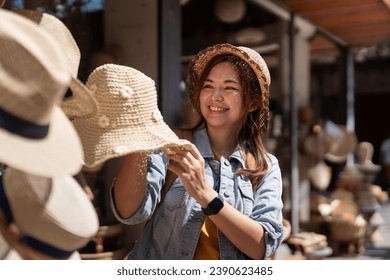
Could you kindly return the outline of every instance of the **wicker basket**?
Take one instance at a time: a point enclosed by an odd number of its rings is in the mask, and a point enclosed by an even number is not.
[[[330,230],[332,239],[339,242],[350,242],[355,241],[359,239],[364,238],[367,226],[367,223],[358,224],[354,223],[350,223],[342,220],[334,220],[330,222]]]

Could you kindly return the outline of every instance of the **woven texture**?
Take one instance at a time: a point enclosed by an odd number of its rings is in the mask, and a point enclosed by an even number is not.
[[[191,144],[187,141],[179,139],[164,121],[157,104],[157,94],[154,81],[143,73],[131,67],[113,64],[106,64],[95,69],[90,75],[86,84],[95,93],[95,97],[98,103],[98,112],[94,117],[75,119],[73,123],[80,136],[85,152],[85,166],[93,167],[110,159],[137,152],[147,152],[175,146],[186,146]]]
[[[61,176],[53,178],[40,177],[28,174],[15,169],[7,168],[4,174],[4,191],[7,196],[15,223],[20,230],[22,234],[32,237],[62,250],[71,251],[79,249],[87,244],[98,231],[99,223],[97,215],[94,206],[76,180],[71,176]]]
[[[60,110],[59,105],[70,83],[71,78],[69,73],[65,67],[66,59],[58,44],[51,35],[39,28],[31,21],[15,13],[0,9],[0,59],[1,63],[0,72],[0,107],[1,111],[0,126],[0,162],[33,174],[44,176],[53,176],[63,174],[75,174],[81,169],[83,154],[82,147],[77,133],[66,115]],[[48,131],[36,137],[38,131],[48,126]]]
[[[66,58],[66,62],[65,66],[71,75],[71,79],[70,88],[72,92],[72,96],[66,98],[61,102],[61,107],[67,116],[71,118],[75,118],[89,116],[95,114],[97,110],[97,104],[88,88],[77,78],[81,56],[79,48],[70,31],[61,20],[54,16],[49,14],[30,10],[16,10],[15,12],[35,22],[41,28],[51,34],[61,47]]]

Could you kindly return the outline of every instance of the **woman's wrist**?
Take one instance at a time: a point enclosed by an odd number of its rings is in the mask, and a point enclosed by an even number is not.
[[[211,189],[210,190],[202,194],[197,200],[199,204],[200,204],[202,208],[206,208],[211,201],[218,196],[218,194],[215,190]]]

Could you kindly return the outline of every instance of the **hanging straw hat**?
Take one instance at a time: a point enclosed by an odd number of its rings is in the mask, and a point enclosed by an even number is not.
[[[29,10],[15,10],[15,12],[35,22],[38,26],[52,35],[60,44],[66,57],[66,63],[65,65],[67,69],[71,74],[71,82],[70,87],[72,94],[71,96],[66,96],[62,102],[61,107],[65,113],[70,119],[87,116],[90,116],[96,113],[97,109],[97,104],[92,94],[84,84],[79,80],[77,78],[81,56],[79,48],[70,31],[61,20],[50,14]]]
[[[29,20],[12,12],[0,9],[0,94],[0,162],[33,174],[44,176],[53,176],[63,174],[75,174],[82,168],[83,151],[78,135],[68,118],[58,106],[62,99],[70,82],[71,76],[65,68],[66,60],[57,42],[50,35],[39,28]]]
[[[7,168],[4,173],[0,187],[0,209],[4,214],[9,227],[16,226],[20,233],[20,242],[35,250],[43,253],[49,257],[57,259],[67,259],[71,257],[75,251],[86,245],[97,233],[99,226],[98,216],[92,203],[81,187],[72,176],[66,175],[51,178],[32,175],[13,168]]]
[[[322,160],[317,163],[317,164],[310,168],[307,172],[308,177],[314,188],[318,189],[319,190],[326,190],[329,186],[331,180],[332,174],[331,168],[323,161]]]
[[[0,206],[0,210],[4,213],[9,226],[15,225],[20,233],[20,241],[24,244],[52,258],[65,259],[69,258],[74,252],[87,244],[97,232],[99,227],[99,222],[97,214],[93,205],[85,192],[72,176],[66,175],[51,178],[32,175],[10,167],[5,170],[2,181]]]
[[[352,131],[348,130],[346,126],[342,125],[338,125],[328,120],[325,124],[326,149],[325,158],[329,161],[335,163],[340,163],[345,162],[348,156],[349,155],[354,152],[357,146],[357,139],[356,134]]]
[[[187,141],[180,140],[164,121],[157,105],[157,94],[154,81],[143,73],[131,67],[113,64],[105,64],[95,69],[88,78],[86,85],[95,92],[95,96],[98,103],[98,114],[89,118],[74,119],[73,123],[79,133],[85,152],[85,166],[93,167],[110,159],[137,152],[146,152],[178,146],[185,147],[191,144]]]
[[[269,122],[269,110],[268,106],[269,102],[269,89],[271,80],[269,71],[265,61],[258,52],[250,48],[239,46],[238,47],[230,44],[225,43],[223,44],[217,44],[209,47],[201,51],[190,61],[189,66],[190,79],[189,84],[189,95],[192,102],[194,102],[195,91],[195,87],[208,63],[216,56],[224,54],[231,54],[240,58],[248,64],[257,76],[261,91],[261,114],[260,119],[261,121],[260,128],[263,132],[267,131]]]
[[[214,8],[217,18],[223,22],[228,23],[235,23],[239,21],[244,18],[246,11],[246,2],[243,0],[216,0]]]

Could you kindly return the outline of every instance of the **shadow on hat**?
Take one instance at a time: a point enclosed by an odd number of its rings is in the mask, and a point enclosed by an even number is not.
[[[143,73],[133,68],[115,64],[105,64],[95,69],[88,77],[86,84],[93,92],[98,103],[98,112],[94,117],[74,119],[73,123],[81,139],[85,153],[85,166],[94,167],[110,159],[133,153],[140,153],[175,147],[189,148],[191,143],[178,137],[164,121],[157,104],[157,94],[154,81]]]
[[[76,131],[69,119],[61,109],[59,105],[71,81],[70,73],[64,66],[66,62],[66,58],[58,44],[48,33],[39,28],[31,21],[13,12],[0,9],[1,22],[0,27],[0,137],[0,162],[27,172],[42,176],[53,176],[67,174],[76,174],[82,167],[83,152],[81,143]]]
[[[66,67],[71,74],[71,82],[70,87],[71,91],[71,95],[65,97],[61,104],[61,107],[70,119],[87,116],[90,116],[96,113],[97,109],[97,104],[92,94],[84,84],[77,78],[81,56],[79,48],[75,40],[70,31],[63,22],[56,17],[47,13],[41,13],[36,11],[23,9],[21,10],[14,10],[14,12],[26,17],[36,23],[41,28],[49,33],[58,41],[60,46],[61,46],[66,57]]]
[[[51,178],[35,176],[12,168],[7,168],[4,172],[0,186],[0,230],[3,240],[0,240],[0,258],[7,259],[19,258],[26,259],[80,259],[77,250],[85,246],[97,233],[99,226],[98,216],[92,203],[77,181],[71,176],[62,176]]]

